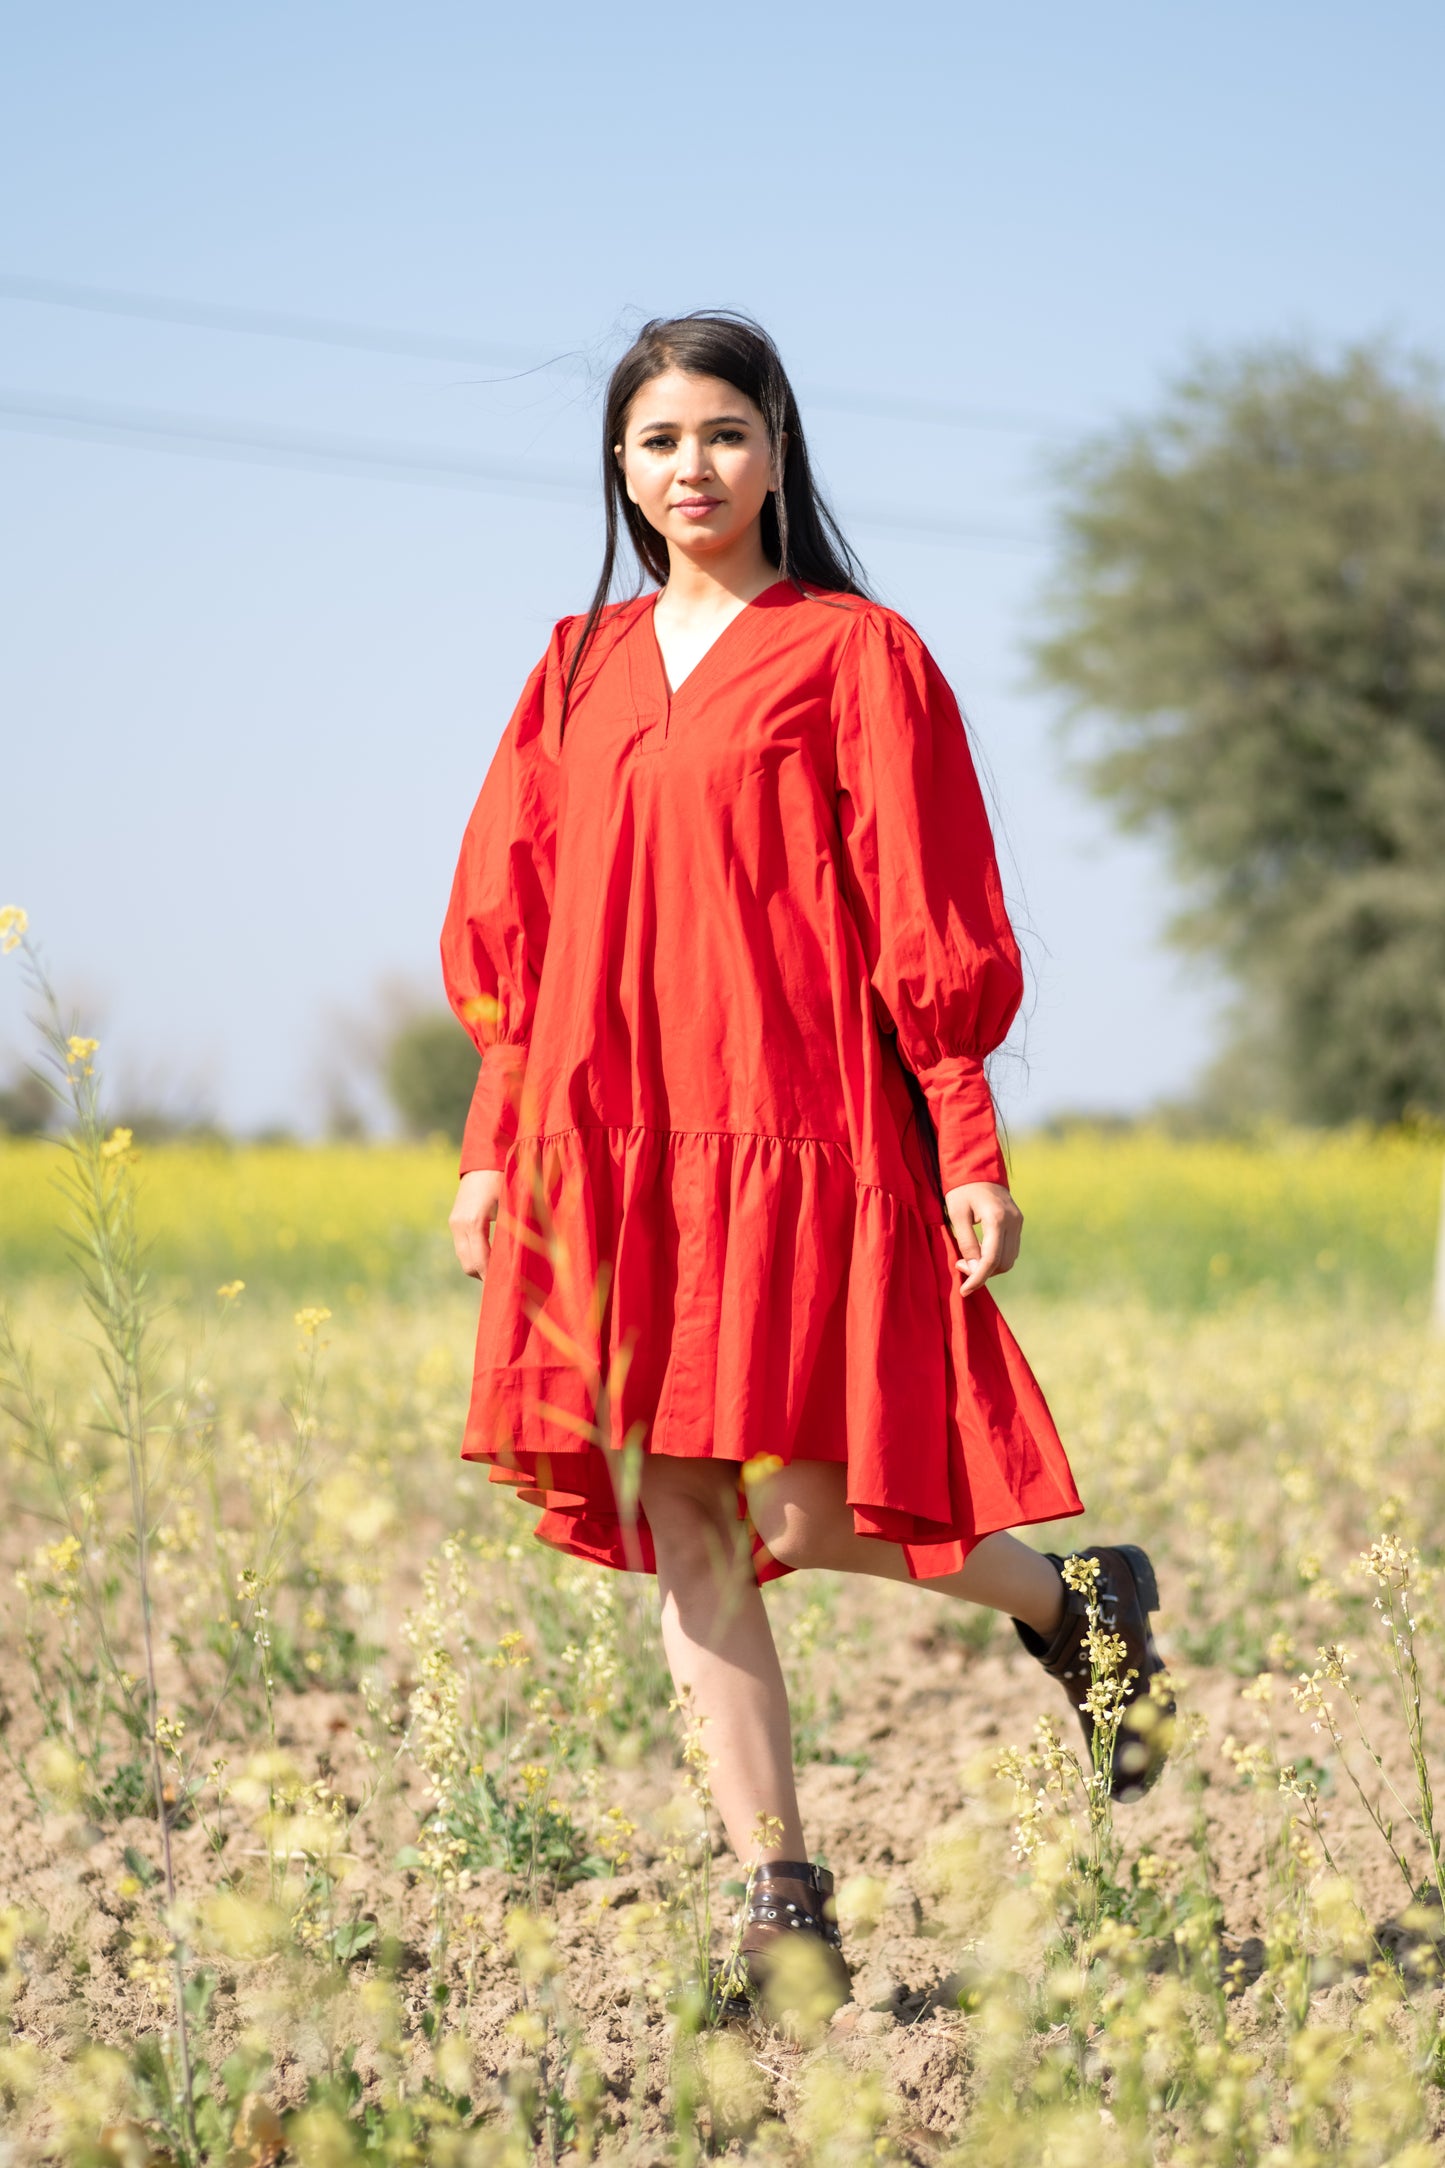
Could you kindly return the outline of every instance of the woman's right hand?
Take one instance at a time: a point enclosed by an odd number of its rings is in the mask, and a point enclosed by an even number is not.
[[[497,1170],[475,1170],[462,1175],[448,1222],[458,1262],[468,1275],[484,1281],[490,1258],[496,1216],[504,1189],[504,1175]]]

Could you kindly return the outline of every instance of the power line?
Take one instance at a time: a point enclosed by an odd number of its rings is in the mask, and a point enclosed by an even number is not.
[[[185,415],[92,401],[61,398],[22,388],[0,387],[0,424],[25,432],[110,442],[145,449],[236,459],[243,462],[530,495],[554,493],[583,499],[593,493],[581,476],[531,463],[482,460],[449,449],[394,444],[317,432],[267,427],[215,417]]]
[[[593,500],[598,485],[571,471],[473,456],[456,450],[254,425],[250,423],[58,397],[22,388],[0,387],[0,426],[21,432],[108,443],[129,448],[377,480],[392,480],[483,492]],[[925,541],[1035,548],[1039,540],[1024,530],[929,518],[892,507],[856,505],[849,508],[848,524],[883,528]]]
[[[573,357],[545,357],[515,346],[338,321],[296,313],[187,301],[170,297],[0,272],[0,298],[213,331],[230,332],[419,358],[531,369],[557,365]]]
[[[586,355],[577,350],[550,355],[513,345],[228,304],[194,302],[169,296],[0,272],[0,298],[196,329],[289,340],[351,350],[503,368],[521,376],[561,368],[588,375],[595,373]],[[848,389],[813,385],[805,389],[808,405],[866,416],[987,432],[1033,435],[1074,435],[1084,427],[1080,421],[1015,412],[973,408],[946,401],[869,394]]]

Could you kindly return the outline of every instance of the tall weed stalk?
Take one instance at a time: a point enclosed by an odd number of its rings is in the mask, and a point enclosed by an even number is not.
[[[128,1530],[139,1619],[143,1677],[137,1682],[121,1663],[92,1582],[92,1607],[104,1658],[127,1726],[144,1753],[161,1858],[176,2070],[171,2092],[183,2138],[194,2155],[197,2141],[187,1989],[187,1951],[179,1929],[172,1837],[172,1798],[167,1795],[166,1763],[181,1733],[162,1709],[158,1686],[152,1545],[162,1484],[188,1426],[191,1397],[161,1383],[157,1327],[159,1307],[137,1228],[134,1135],[121,1126],[106,1134],[96,1070],[97,1041],[68,1027],[50,978],[22,923],[18,930],[27,979],[39,1003],[35,1020],[45,1047],[51,1087],[69,1113],[69,1127],[61,1142],[60,1185],[70,1208],[70,1251],[97,1334],[93,1428],[114,1441],[123,1462],[129,1508]],[[48,1468],[60,1499],[69,1497],[53,1424],[7,1319],[0,1340],[6,1398],[31,1449]]]

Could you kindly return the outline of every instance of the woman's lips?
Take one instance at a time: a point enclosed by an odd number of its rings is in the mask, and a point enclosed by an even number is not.
[[[719,506],[721,500],[698,498],[686,500],[680,500],[672,507],[689,519],[698,520],[706,517]]]

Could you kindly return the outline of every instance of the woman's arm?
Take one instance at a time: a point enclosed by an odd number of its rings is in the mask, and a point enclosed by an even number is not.
[[[441,940],[443,979],[449,1000],[482,1058],[462,1143],[459,1188],[449,1221],[461,1268],[480,1280],[485,1277],[502,1189],[505,1155],[517,1133],[530,1036],[550,924],[554,880],[558,782],[555,731],[547,729],[557,690],[565,619],[530,677],[497,748],[465,831]]]
[[[920,1081],[937,1134],[945,1210],[959,1248],[963,1295],[1012,1266],[1018,1254],[1023,1218],[1009,1191],[983,1059],[1002,1041],[1019,1006],[1023,985],[1018,950],[1003,902],[993,841],[957,701],[916,632],[890,611],[865,610],[840,662],[834,707],[839,819],[846,883],[878,1003],[896,1028],[899,1057]]]

